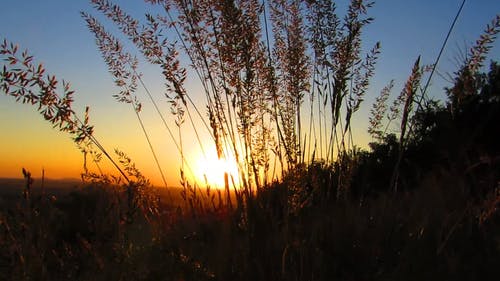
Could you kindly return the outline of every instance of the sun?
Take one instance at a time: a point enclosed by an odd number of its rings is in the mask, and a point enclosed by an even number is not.
[[[194,174],[195,179],[199,184],[204,185],[207,183],[212,187],[219,188],[225,188],[225,175],[227,172],[229,186],[232,187],[234,182],[235,186],[239,184],[238,169],[238,165],[234,159],[220,159],[213,153],[208,155],[202,156],[204,155],[199,156],[195,162],[197,164],[194,168]]]

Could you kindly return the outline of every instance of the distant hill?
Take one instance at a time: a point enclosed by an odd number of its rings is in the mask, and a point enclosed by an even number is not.
[[[65,190],[69,191],[82,184],[82,181],[77,179],[44,179],[43,183],[43,187],[46,191],[51,193],[57,191],[61,191]],[[21,193],[25,185],[25,180],[21,178],[0,178],[0,196],[7,194]],[[32,192],[37,193],[41,191],[42,185],[42,180],[34,177],[34,181],[32,187]]]
[[[59,196],[67,194],[70,192],[75,190],[79,187],[86,186],[81,180],[68,178],[70,179],[44,179],[43,188],[46,194]],[[25,179],[21,178],[0,178],[0,206],[3,200],[10,198],[21,196],[26,183]],[[179,187],[170,187],[169,190],[174,202],[178,202],[182,200],[180,194],[183,188]],[[34,178],[34,180],[31,191],[33,195],[39,195],[42,191],[42,181],[38,178]],[[169,200],[168,191],[163,188],[155,188],[159,196],[168,200]]]

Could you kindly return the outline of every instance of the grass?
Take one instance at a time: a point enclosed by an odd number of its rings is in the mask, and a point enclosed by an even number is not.
[[[496,265],[499,256],[497,212],[498,194],[491,191],[486,197],[473,198],[462,176],[445,170],[428,174],[417,189],[398,193],[383,192],[376,196],[354,197],[345,200],[327,199],[323,181],[330,171],[319,166],[288,177],[282,182],[274,184],[245,203],[245,210],[231,210],[226,207],[206,208],[191,212],[182,199],[178,199],[179,206],[159,194],[158,213],[140,209],[131,213],[126,189],[115,186],[94,184],[82,187],[65,195],[22,197],[20,189],[14,206],[2,213],[2,277],[17,280],[64,280],[69,278],[77,280],[173,280],[275,280],[402,280],[440,280],[444,279],[465,280],[489,279],[500,274]],[[292,186],[298,187],[299,195],[293,192]]]

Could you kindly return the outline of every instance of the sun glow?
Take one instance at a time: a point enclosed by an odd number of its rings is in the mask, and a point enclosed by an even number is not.
[[[234,159],[219,159],[215,153],[211,153],[205,156],[202,155],[197,158],[196,162],[196,167],[194,167],[195,179],[198,184],[203,185],[208,184],[212,187],[219,188],[225,188],[225,175],[227,172],[227,178],[229,186],[233,188],[233,182],[237,187],[239,184],[238,169],[238,165]]]

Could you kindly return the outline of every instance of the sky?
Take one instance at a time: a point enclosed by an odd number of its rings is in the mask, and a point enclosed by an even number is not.
[[[48,73],[70,82],[76,93],[74,107],[77,112],[83,113],[85,106],[90,106],[91,121],[95,127],[95,135],[110,152],[116,148],[124,151],[135,161],[138,168],[155,183],[159,185],[159,177],[134,113],[128,105],[117,103],[111,95],[118,91],[94,43],[94,39],[80,16],[80,10],[97,15],[89,1],[79,0],[28,0],[22,1],[2,0],[0,12],[0,39],[7,39],[18,44],[23,49],[28,49],[37,62],[43,63]],[[408,76],[416,58],[421,55],[423,64],[430,64],[434,62],[446,34],[462,0],[423,0],[417,1],[395,0],[379,0],[369,13],[376,20],[364,30],[364,48],[369,49],[377,40],[381,42],[382,50],[366,100],[353,122],[355,139],[362,148],[371,140],[366,132],[370,106],[380,90],[393,78],[396,82],[394,90],[397,94]],[[17,103],[11,98],[0,92],[0,177],[20,177],[22,167],[27,168],[35,177],[39,177],[44,169],[48,178],[78,178],[82,170],[83,157],[68,135],[57,131],[39,115],[34,107]],[[455,59],[468,49],[500,10],[500,0],[470,0],[466,3],[437,69],[440,74],[452,73],[457,69]],[[145,112],[144,119],[147,127],[152,133],[152,140],[166,174],[168,185],[178,185],[179,179],[180,157],[173,143],[164,130],[154,130],[161,125],[151,110]],[[141,70],[145,81],[165,111],[165,116],[170,116],[167,102],[160,95],[162,85],[159,69],[142,64]],[[199,163],[199,149],[193,132],[184,132],[184,148],[193,170],[199,170],[198,166],[207,166]],[[140,19],[144,19],[144,13],[151,10],[150,6],[138,0],[132,1],[117,1],[127,12]],[[429,94],[443,99],[443,88],[450,84],[439,75],[434,75]],[[193,83],[186,86],[202,110],[204,99],[200,94],[199,86]],[[500,45],[497,41],[490,53],[489,59],[500,59]],[[337,1],[339,14],[343,14],[348,1]]]

